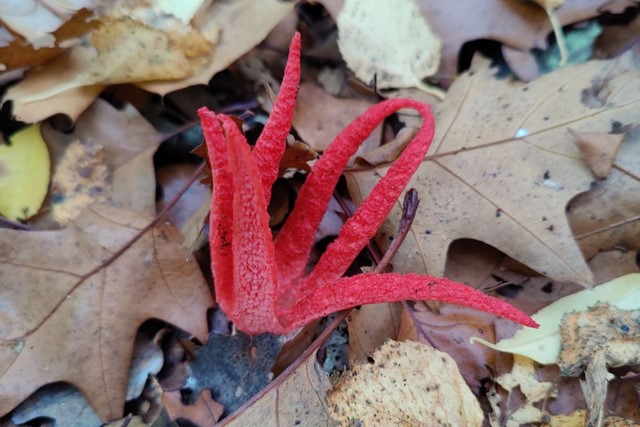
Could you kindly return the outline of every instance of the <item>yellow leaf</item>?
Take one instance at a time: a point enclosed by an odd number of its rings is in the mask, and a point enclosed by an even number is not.
[[[400,426],[433,425],[481,426],[484,415],[477,400],[460,374],[457,365],[449,355],[423,344],[409,341],[401,342],[389,341],[371,355],[373,362],[358,365],[342,377],[340,381],[327,395],[331,415],[343,425],[355,425],[357,419],[361,425],[391,425]]]
[[[11,220],[18,220],[25,219],[35,214],[42,204],[47,193],[50,173],[50,166],[49,153],[40,132],[40,125],[38,124],[23,129],[9,138],[11,145],[0,145],[0,214]]]
[[[560,331],[561,319],[567,313],[574,311],[584,311],[599,302],[608,303],[620,309],[630,310],[640,308],[640,273],[634,273],[616,279],[590,290],[585,290],[560,299],[542,309],[531,317],[541,325],[539,329],[524,328],[519,331],[511,338],[499,341],[496,345],[474,336],[470,341],[480,343],[499,351],[523,355],[539,363],[546,364],[552,364],[557,363],[562,344]]]
[[[354,71],[355,75],[366,83],[370,83],[375,75],[377,87],[381,88],[400,87],[425,87],[421,80],[432,75],[437,71],[440,61],[441,42],[433,33],[414,0],[406,0],[391,2],[377,2],[375,7],[371,6],[370,2],[361,0],[347,0],[338,18],[339,38],[338,45],[341,53],[350,69]]]

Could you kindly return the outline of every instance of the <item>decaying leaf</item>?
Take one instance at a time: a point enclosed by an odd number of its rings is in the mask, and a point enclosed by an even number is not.
[[[314,425],[331,427],[337,425],[329,416],[325,394],[331,387],[328,375],[317,362],[316,352],[311,352],[305,361],[292,372],[283,372],[283,381],[271,386],[240,410],[225,419],[225,426],[238,427],[252,425]]]
[[[604,409],[607,392],[608,381],[615,377],[607,371],[607,366],[605,353],[604,349],[600,349],[591,354],[585,373],[585,381],[580,382],[582,390],[586,400],[589,413],[588,425],[601,425],[604,414]]]
[[[347,323],[349,328],[349,338],[348,342],[349,350],[349,360],[355,360],[360,361],[364,360],[375,350],[383,345],[387,339],[397,340],[400,329],[402,310],[402,304],[398,303],[382,303],[384,304],[365,305],[353,310],[347,319]]]
[[[371,355],[372,363],[359,364],[346,373],[327,395],[332,416],[343,425],[396,425],[400,426],[431,425],[481,426],[484,417],[478,402],[462,378],[455,363],[447,354],[416,342],[399,342],[389,341]]]
[[[568,216],[574,235],[587,259],[594,257],[600,252],[617,249],[634,250],[640,249],[640,172],[640,157],[636,153],[640,152],[640,127],[636,126],[629,130],[618,152],[615,162],[606,179],[596,182],[588,193],[581,194],[571,201],[568,207]],[[626,126],[619,122],[612,122],[610,132],[623,133]]]
[[[300,88],[293,121],[293,125],[303,141],[316,151],[324,151],[339,133],[352,121],[367,110],[372,104],[366,101],[357,99],[345,99],[337,98],[328,94],[318,85],[311,83],[303,83]],[[379,146],[382,132],[377,128],[365,141],[357,153],[361,154]]]
[[[526,402],[514,412],[509,414],[506,418],[505,422],[507,427],[518,427],[524,423],[542,422],[545,412],[533,405],[544,399],[551,397],[555,394],[555,384],[551,382],[539,382],[536,378],[534,368],[534,362],[530,359],[524,356],[514,355],[514,363],[512,371],[497,378],[496,381],[504,388],[510,392],[518,387],[526,398]]]
[[[198,84],[206,84],[215,73],[223,69],[262,40],[266,35],[294,6],[293,2],[243,0],[231,2],[206,2],[195,12],[199,5],[192,2],[183,9],[140,2],[136,3],[116,2],[102,7],[98,30],[90,34],[84,43],[73,47],[46,64],[40,69],[32,72],[21,82],[9,89],[3,100],[13,100],[13,113],[20,120],[30,122],[40,121],[56,113],[66,114],[74,120],[97,96],[106,84],[130,82],[147,82],[140,85],[147,90],[164,95],[171,91]],[[184,22],[193,13],[193,20],[189,23]]]
[[[360,0],[346,0],[337,20],[339,31],[338,45],[341,53],[350,69],[366,84],[371,83],[375,77],[376,87],[381,88],[406,87],[425,87],[421,80],[437,72],[440,60],[440,40],[435,36],[414,0],[406,0],[391,2],[380,2],[373,8],[369,2]]]
[[[558,364],[561,370],[561,375],[568,376],[576,376],[581,374],[586,366],[592,361],[596,352],[601,352],[606,366],[613,367],[640,364],[640,309],[632,310],[621,310],[604,303],[592,306],[589,310],[570,313],[563,317],[560,329],[562,344],[562,348],[558,360]]]
[[[568,128],[569,132],[575,139],[575,143],[581,151],[588,165],[594,174],[599,179],[606,179],[610,171],[622,142],[625,138],[626,134],[605,134],[581,132],[576,132]]]
[[[121,417],[135,333],[143,321],[150,318],[163,319],[205,340],[207,332],[205,312],[212,304],[211,294],[197,265],[180,246],[181,237],[172,226],[165,224],[147,231],[130,247],[125,246],[149,224],[151,218],[143,214],[107,205],[91,205],[74,223],[63,230],[27,233],[0,229],[0,286],[3,304],[0,310],[0,339],[0,414],[5,414],[42,385],[58,381],[66,381],[80,387],[103,421]]]
[[[592,275],[574,239],[565,214],[566,204],[577,194],[589,190],[593,177],[567,130],[567,126],[582,132],[608,132],[613,122],[628,124],[635,123],[640,83],[632,52],[614,61],[596,61],[569,67],[547,75],[529,84],[509,83],[496,79],[486,60],[477,61],[470,72],[456,80],[443,103],[436,106],[436,136],[426,159],[408,186],[416,188],[421,198],[430,202],[421,204],[410,234],[393,262],[402,266],[402,270],[442,275],[449,245],[456,239],[471,238],[488,243],[529,267],[554,280],[579,283],[586,287],[593,284]],[[352,196],[361,201],[379,179],[373,172],[346,173]],[[399,205],[392,214],[388,226],[379,236],[380,245],[386,245],[387,235],[396,229],[400,212]],[[387,168],[378,167],[374,171],[383,176]],[[627,171],[632,179],[635,172]]]
[[[54,182],[50,194],[51,211],[38,219],[41,226],[51,220],[58,220],[58,204],[64,205],[68,196],[76,200],[78,209],[105,197],[116,205],[152,215],[156,213],[155,196],[155,174],[153,162],[153,156],[163,136],[129,104],[119,110],[103,100],[97,100],[78,120],[72,133],[62,133],[45,124],[42,131],[54,161]],[[77,147],[73,141],[80,141],[83,151],[98,153],[104,152],[105,164],[101,166],[97,156],[93,156],[93,161],[81,167],[78,160],[68,159],[70,171],[64,172],[67,162],[63,159],[74,156],[70,153]],[[78,191],[75,187],[80,181],[85,187],[85,197],[72,193]],[[108,187],[105,183],[104,174],[108,174]],[[68,191],[64,191],[65,185],[69,185]],[[108,171],[101,171],[104,166]]]
[[[482,339],[474,337],[473,341],[478,342],[500,351],[523,355],[543,364],[549,364],[558,363],[562,343],[560,331],[562,317],[567,313],[574,311],[584,311],[600,302],[605,302],[622,310],[637,309],[640,305],[640,274],[634,273],[616,279],[590,290],[584,290],[557,300],[531,316],[541,325],[537,330],[522,329],[511,338],[503,340],[494,345]]]
[[[102,202],[107,200],[107,196],[110,192],[109,173],[106,163],[106,157],[104,147],[92,145],[83,145],[78,139],[67,146],[63,156],[56,165],[56,169],[52,179],[51,189],[53,202],[51,212],[53,219],[61,225],[65,225],[77,217],[86,207],[95,202]]]
[[[47,193],[50,175],[50,162],[48,149],[42,137],[39,125],[33,125],[25,128],[14,134],[7,144],[0,140],[0,215],[12,220],[26,219],[37,213],[41,206]]]
[[[144,89],[162,95],[189,86],[201,84],[207,84],[213,75],[229,66],[233,62],[264,39],[269,32],[294,8],[295,2],[272,0],[239,0],[231,2],[219,1],[207,2],[194,17],[194,27],[199,28],[205,28],[214,25],[221,33],[214,50],[210,54],[210,62],[191,77],[173,82],[151,82],[139,85]]]

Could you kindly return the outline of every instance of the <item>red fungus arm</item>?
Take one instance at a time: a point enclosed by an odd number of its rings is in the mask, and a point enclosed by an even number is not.
[[[211,266],[215,281],[216,299],[226,312],[228,308],[235,305],[236,296],[234,292],[233,267],[233,248],[231,244],[232,234],[233,206],[233,196],[234,190],[233,177],[229,160],[226,138],[216,114],[203,107],[198,110],[201,122],[211,168],[212,184],[212,198],[210,214],[210,236]]]
[[[296,32],[292,41],[281,87],[270,116],[261,134],[256,143],[252,154],[261,178],[267,206],[270,200],[272,187],[278,176],[279,164],[286,147],[286,138],[291,127],[300,80],[300,61],[301,39],[300,34]]]
[[[449,279],[413,274],[402,275],[393,273],[384,274],[374,273],[366,273],[350,277],[342,278],[315,291],[301,300],[294,306],[279,313],[282,324],[286,325],[286,332],[290,332],[313,320],[343,309],[351,308],[359,305],[408,300],[433,300],[466,306],[503,317],[529,327],[538,327],[537,323],[526,314],[503,301],[489,296],[475,289]]]
[[[278,321],[275,308],[277,271],[268,215],[260,176],[246,140],[234,121],[229,116],[217,116],[222,126],[227,142],[230,169],[233,176],[232,230],[233,266],[233,292],[230,303],[225,305],[217,298],[226,314],[238,328],[250,334],[266,332],[280,333],[282,328]]]
[[[413,108],[423,116],[424,122],[419,133],[404,151],[397,164],[378,185],[382,185],[365,209],[358,210],[357,217],[345,224],[337,247],[332,250],[333,254],[322,258],[324,265],[321,269],[317,269],[315,274],[324,280],[330,278],[335,279],[341,275],[361,249],[377,230],[395,201],[426,154],[433,135],[434,125],[429,105],[408,99],[390,99],[375,105],[355,120],[337,136],[313,168],[298,196],[295,207],[283,227],[275,242],[277,260],[282,292],[287,292],[302,274],[307,264],[315,233],[324,214],[338,180],[349,159],[368,135],[380,124],[385,117],[403,108]],[[337,252],[340,258],[333,259]],[[361,237],[355,234],[364,233]]]

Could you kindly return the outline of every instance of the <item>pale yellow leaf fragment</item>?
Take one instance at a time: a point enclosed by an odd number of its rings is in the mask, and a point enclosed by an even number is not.
[[[339,382],[327,395],[332,416],[343,425],[353,425],[357,421],[362,425],[390,425],[399,426],[434,425],[481,426],[484,417],[479,404],[460,374],[457,366],[449,355],[417,342],[399,342],[389,341],[371,355],[374,362],[357,365],[343,376]]]
[[[551,382],[540,382],[536,379],[533,361],[526,357],[518,355],[514,355],[514,363],[512,371],[497,378],[496,381],[501,386],[510,392],[518,386],[526,398],[526,402],[514,412],[509,414],[506,420],[507,427],[517,427],[524,423],[541,422],[545,414],[542,410],[534,406],[535,403],[554,395],[556,390],[555,384]]]
[[[427,88],[422,79],[434,74],[439,67],[441,42],[432,31],[414,0],[405,0],[389,2],[376,2],[375,7],[367,0],[346,0],[343,8],[338,16],[339,39],[338,45],[343,57],[356,76],[367,84],[372,82],[375,75],[377,88],[417,87]]]
[[[513,337],[499,341],[496,345],[474,336],[470,341],[481,343],[496,350],[526,356],[542,364],[551,364],[558,363],[562,344],[560,328],[562,317],[567,313],[574,311],[584,311],[600,302],[609,304],[623,310],[632,310],[640,307],[640,273],[635,273],[620,277],[590,290],[584,290],[555,301],[535,314],[531,317],[541,325],[538,329],[524,328],[517,332]]]
[[[8,139],[11,144],[4,144],[0,142],[0,215],[12,220],[19,220],[26,219],[35,214],[41,206],[47,193],[50,173],[50,167],[49,152],[40,132],[40,125],[32,125],[18,132]]]
[[[65,225],[79,216],[86,207],[95,202],[107,200],[110,192],[109,175],[105,150],[100,145],[84,145],[76,139],[67,148],[62,158],[58,161],[55,172],[52,178],[52,216],[57,223]]]

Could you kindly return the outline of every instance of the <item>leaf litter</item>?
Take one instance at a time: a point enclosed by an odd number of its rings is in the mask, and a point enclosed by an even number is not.
[[[606,120],[598,121],[599,111],[624,110],[624,106],[607,104],[618,99],[616,93],[624,93],[626,90],[612,90],[624,86],[615,86],[626,75],[628,78],[636,67],[627,57],[617,58],[611,64],[618,65],[605,70],[603,67],[599,76],[604,78],[585,81],[582,88],[562,87],[562,94],[550,98],[549,105],[556,107],[552,114],[570,105],[575,111],[582,111],[566,100],[575,99],[577,93],[583,106],[589,108],[595,119],[582,122],[585,126],[558,126],[567,133],[560,137],[556,135],[541,133],[541,136],[549,137],[555,145],[551,146],[551,151],[562,149],[559,152],[566,156],[568,152],[573,159],[581,159],[584,173],[590,177],[584,180],[584,192],[574,198],[568,197],[560,202],[547,199],[545,202],[549,209],[557,209],[558,212],[567,207],[567,221],[569,233],[565,232],[563,239],[570,241],[575,237],[576,246],[593,273],[593,282],[595,285],[625,274],[639,270],[634,259],[638,247],[637,234],[633,233],[638,224],[637,190],[639,176],[638,157],[636,153],[638,139],[637,127],[633,118],[623,120],[609,119],[609,126],[604,126]],[[404,303],[395,305],[397,311],[364,307],[351,315],[358,316],[360,311],[368,312],[362,322],[349,322],[349,342],[360,359],[365,360],[387,337],[397,339],[404,334],[422,343],[423,346],[435,346],[438,350],[450,353],[473,391],[484,406],[489,402],[497,413],[496,423],[509,418],[513,422],[515,419],[513,416],[522,407],[543,418],[555,423],[559,418],[558,413],[572,413],[574,419],[597,420],[597,415],[604,406],[610,413],[625,414],[629,417],[639,417],[632,409],[636,404],[634,402],[633,381],[621,379],[631,371],[626,368],[604,368],[596,362],[585,364],[592,369],[588,374],[584,398],[577,379],[558,379],[558,369],[554,365],[547,366],[532,365],[532,370],[520,376],[520,380],[525,384],[534,376],[541,383],[555,383],[558,393],[556,397],[536,401],[533,398],[524,400],[517,388],[508,393],[493,381],[511,370],[511,356],[496,354],[478,345],[469,346],[465,337],[469,335],[465,330],[481,330],[485,338],[496,337],[497,340],[514,333],[515,325],[487,316],[483,326],[477,329],[481,315],[447,305]],[[187,380],[200,380],[202,385],[205,374],[189,375],[189,366],[207,358],[202,352],[206,347],[188,340],[189,333],[170,339],[163,335],[157,335],[159,341],[147,341],[147,346],[156,361],[146,368],[142,362],[139,365],[142,368],[136,376],[140,385],[146,375],[151,375],[142,394],[128,404],[127,411],[132,410],[139,416],[133,417],[131,415],[115,422],[114,425],[177,425],[175,421],[169,421],[181,415],[211,426],[218,419],[221,409],[217,402],[212,401],[208,390],[196,397],[194,393],[189,400],[196,400],[199,409],[183,405],[184,398],[192,390],[187,386]],[[127,144],[116,145],[112,149],[109,143],[129,140],[127,123],[111,125],[118,114],[110,114],[109,109],[101,109],[102,119],[97,115],[92,128],[87,128],[84,134],[76,129],[67,139],[57,136],[53,138],[49,124],[43,124],[43,133],[50,148],[56,146],[49,143],[57,137],[62,147],[72,143],[77,151],[79,142],[85,152],[98,154],[94,160],[89,157],[84,159],[88,168],[98,172],[97,176],[104,176],[102,164],[107,166],[107,179],[110,181],[112,174],[122,166],[129,166],[130,174],[119,175],[115,191],[110,182],[105,186],[107,200],[120,206],[114,209],[133,209],[145,212],[142,216],[149,221],[155,213],[152,157],[157,147],[166,137],[149,127],[145,130],[141,128],[141,141],[148,135],[147,143],[140,145],[140,153],[134,149],[132,152],[126,151]],[[546,304],[577,289],[576,285],[552,280],[543,276],[538,277],[531,258],[517,257],[521,264],[485,244],[475,244],[471,240],[450,239],[444,246],[447,263],[441,265],[445,275],[508,300],[513,304],[531,314]],[[246,403],[240,409],[224,419],[229,424],[265,423],[266,420],[273,420],[274,424],[288,420],[292,423],[319,424],[323,425],[335,423],[329,419],[327,402],[324,393],[316,390],[329,390],[331,387],[325,374],[318,369],[327,356],[321,350],[317,354],[314,349],[318,348],[315,341],[310,347],[311,340],[319,332],[306,328],[301,333],[309,336],[290,341],[296,343],[290,354],[305,353],[287,370],[286,364],[278,369],[278,373],[285,369],[263,392]],[[291,13],[291,4],[287,4],[288,24],[280,24],[260,49],[253,52],[266,52],[268,49],[274,49],[267,54],[259,54],[267,68],[275,69],[277,74],[285,49],[283,41],[290,37],[295,27],[304,28],[305,46],[324,43],[328,35],[323,23],[334,23],[327,16],[317,13],[324,10],[321,6],[306,4],[296,6],[296,13]],[[519,5],[531,12],[519,28],[532,37],[511,37],[507,25],[499,27],[497,39],[504,43],[500,47],[512,69],[519,74],[514,58],[524,58],[527,63],[534,55],[526,44],[514,49],[523,40],[540,47],[548,42],[544,39],[551,29],[543,9],[535,5]],[[439,35],[448,54],[443,57],[443,65],[432,81],[438,82],[446,88],[453,80],[453,72],[448,75],[442,71],[449,67],[451,71],[459,60],[463,68],[465,61],[461,42],[457,50],[451,50],[457,41],[450,30],[456,27],[446,23],[458,16],[455,8],[434,21],[428,13],[425,18],[434,25],[435,32]],[[92,103],[98,91],[102,90],[99,86],[86,86],[86,96],[72,90],[39,106],[34,102],[32,112],[42,118],[62,109],[72,112],[70,116],[75,117]],[[460,109],[461,118],[470,124],[469,128],[463,127],[467,136],[465,146],[475,135],[486,141],[487,128],[504,128],[504,121],[487,122],[479,125],[476,119],[470,120],[469,112],[480,111],[469,107],[468,100],[454,107],[457,102],[433,103],[439,116],[436,125],[439,132],[441,129],[439,120],[447,119],[447,110]],[[399,149],[392,144],[382,144],[379,154],[370,157],[366,148],[350,173],[372,172],[370,165],[374,165],[372,179],[377,179],[375,175],[385,171],[384,162],[391,162],[406,144],[399,137],[397,142]],[[300,187],[300,175],[291,178],[293,170],[305,169],[305,159],[295,160],[287,178],[282,179],[282,167],[277,173],[281,182],[274,187],[274,192],[288,191],[288,197],[273,197],[274,206],[268,212],[278,212],[279,217],[285,219],[295,195],[293,191]],[[584,20],[586,17],[601,13],[596,2],[577,5],[569,0],[556,11],[564,24]],[[558,192],[570,192],[563,181],[563,170],[542,168],[534,180],[519,188],[529,190],[537,185]],[[184,94],[165,98],[170,101],[159,108],[178,119],[178,124],[193,118],[194,106],[201,105],[202,102],[194,104],[179,99]],[[345,76],[349,75],[329,60],[322,64],[325,77],[328,71],[341,80],[342,88],[333,94],[349,97],[340,101],[350,101],[354,97],[370,103],[375,90],[369,90],[367,97],[359,96],[353,89],[346,91],[344,85],[350,83]],[[518,16],[517,8],[502,1],[500,5],[489,2],[482,6],[494,12],[492,18],[483,22],[490,22],[493,19],[508,25],[513,18]],[[403,121],[410,126],[417,124],[409,111],[393,116],[382,130],[383,140],[392,141]],[[142,104],[159,106],[158,99],[137,97],[125,87],[107,92],[106,97],[118,104],[118,97],[128,97],[139,107],[147,108]],[[49,216],[50,199],[45,202],[44,211],[27,224],[8,223],[16,228],[56,228],[50,220],[40,221]],[[188,217],[192,223],[191,230],[201,228],[202,214],[194,215],[194,206],[175,208],[177,215],[172,214],[172,218],[184,221]],[[472,84],[468,98],[490,108],[483,118],[491,115],[492,110],[500,111],[505,118],[507,113],[522,114],[513,104],[505,108],[504,113],[485,98],[476,96]],[[503,86],[505,99],[529,102],[531,94],[523,94],[517,91],[519,85],[508,80],[500,80]],[[313,70],[319,66],[318,58],[330,58],[330,56],[308,56],[303,59],[305,85],[313,84],[311,81],[316,77]],[[415,264],[411,263],[416,259],[408,258],[402,253],[392,262],[394,271],[424,271],[424,270],[414,270]],[[85,212],[99,204],[99,192],[93,201],[89,196],[83,204],[85,210],[77,209],[73,215],[69,215],[70,222],[65,230],[77,228],[78,219],[73,219],[77,212]],[[203,98],[212,109],[225,108],[235,101],[223,97],[206,95]],[[423,187],[419,189],[422,209],[438,202],[443,193],[427,193]],[[438,218],[449,219],[460,208],[460,196],[453,191],[448,206],[452,208]],[[104,151],[93,151],[92,133],[100,128],[99,123],[107,125],[102,128],[105,138],[98,142]],[[498,81],[481,62],[474,63],[475,74],[482,74],[485,81]],[[317,107],[315,115],[319,126],[331,122],[330,112]],[[391,221],[381,234],[378,241],[384,249],[388,238],[396,234]],[[188,24],[191,13],[178,8],[165,12]],[[204,266],[209,262],[207,254],[200,251],[192,242],[187,247],[196,249],[193,256]],[[482,34],[483,23],[469,24],[462,27],[470,32],[465,34]],[[556,232],[558,213],[552,224],[548,216],[544,224],[546,232]],[[497,243],[489,240],[488,243],[513,256],[510,247],[502,245],[504,239]],[[65,414],[50,412],[48,417],[56,419],[58,423],[66,423]],[[454,86],[448,96],[456,95],[455,83],[479,77],[465,75],[453,82]],[[294,122],[293,136],[302,137],[302,144],[309,138],[301,132],[296,132],[299,125],[302,132],[302,126]],[[508,235],[514,245],[521,244],[523,236],[515,232]],[[249,140],[253,139],[252,133],[259,120],[255,122],[249,121],[246,128]],[[517,135],[514,139],[530,143],[536,135]],[[575,346],[580,361],[588,355],[580,351],[584,347],[578,340]],[[468,253],[467,260],[451,262],[460,251]],[[502,210],[502,206],[492,212],[499,219],[510,213]],[[237,76],[237,71],[232,67],[218,76]],[[575,142],[586,141],[590,148],[581,152]],[[415,234],[409,234],[406,247],[415,247]],[[295,392],[283,385],[297,377]],[[121,163],[116,167],[111,156],[118,153],[125,153],[120,157]],[[426,99],[410,90],[402,90],[413,99]],[[251,83],[255,77],[245,74],[250,81],[247,89],[254,92],[256,85]],[[52,155],[54,171],[59,166],[59,154]],[[604,375],[604,377],[612,378],[607,384],[598,379],[610,370],[614,375]],[[161,92],[174,83],[158,83],[158,91]],[[487,221],[471,221],[479,229],[486,227]],[[264,364],[264,373],[268,373],[269,360],[256,360]],[[163,186],[170,182],[170,168],[163,179]],[[527,89],[545,94],[536,88],[535,79]],[[621,12],[621,5],[609,5],[610,10]],[[84,410],[89,414],[93,403],[85,403]],[[207,200],[195,201],[188,204],[207,205]],[[542,143],[534,140],[534,146],[550,149]],[[122,130],[121,136],[109,138],[116,130]],[[140,175],[136,172],[136,159],[140,159]],[[429,2],[418,2],[424,8],[433,7]],[[585,65],[594,68],[594,76],[598,75],[593,61]],[[45,400],[50,386],[41,389]],[[254,82],[270,82],[278,79],[258,79]],[[234,27],[234,31],[242,31],[244,23]],[[230,43],[230,51],[243,51]],[[313,249],[321,254],[324,251],[323,245]],[[198,91],[190,88],[189,93],[196,94],[196,100],[201,98],[197,95]],[[311,377],[325,385],[320,386],[310,381]],[[157,360],[165,359],[159,372]],[[163,409],[163,401],[168,409],[173,401],[172,410],[166,411]],[[85,171],[84,174],[95,182],[100,182]],[[165,197],[171,198],[177,191],[171,190]],[[276,234],[282,219],[271,224],[276,226]],[[34,416],[19,419],[30,423]],[[28,233],[57,233],[60,232],[29,231]],[[72,199],[72,186],[65,192]],[[579,412],[578,407],[588,407],[589,411]],[[539,24],[537,21],[538,15],[533,10],[542,12]],[[305,110],[316,106],[310,98],[310,106],[302,109]],[[249,20],[251,13],[238,15]],[[262,105],[262,102],[245,103],[245,105]],[[624,317],[621,314],[612,315],[621,321]],[[209,384],[211,390],[216,391],[215,382]],[[265,36],[256,31],[256,40]],[[308,51],[309,55],[316,55],[317,49]],[[492,229],[492,232],[499,237],[499,229]],[[499,97],[501,92],[497,85],[494,88]],[[119,362],[125,372],[127,363]],[[466,153],[461,151],[456,156],[465,157]],[[354,194],[356,202],[360,196],[359,191]],[[436,340],[435,337],[440,333],[444,339]],[[321,132],[314,139],[321,142]],[[105,152],[106,162],[101,158],[101,152]],[[146,328],[147,321],[139,331],[140,334]],[[81,383],[80,388],[86,394],[87,390]],[[80,403],[82,397],[77,393],[75,395]],[[468,40],[476,43],[473,36],[469,36]],[[494,394],[486,395],[487,390],[493,390]],[[346,108],[344,116],[349,115],[349,107]],[[189,79],[174,84],[186,84]],[[343,208],[331,210],[349,212]],[[198,4],[190,4],[194,11]],[[143,185],[136,185],[141,177]],[[88,187],[89,183],[82,183],[81,187]],[[54,37],[64,38],[59,32]],[[121,349],[123,353],[130,353],[130,350]],[[17,348],[25,351],[19,342]],[[206,82],[209,76],[203,77],[202,82]],[[200,17],[208,16],[212,9]],[[101,100],[95,104],[105,106]],[[49,402],[55,402],[56,398],[49,398]],[[220,33],[223,39],[227,30]],[[556,76],[564,70],[549,75]],[[485,188],[481,186],[475,188],[483,191]],[[129,329],[135,333],[137,326]],[[191,197],[200,198],[195,192]],[[344,312],[337,319],[347,316]],[[561,161],[558,167],[566,167]],[[474,170],[479,167],[475,165],[469,169]],[[78,169],[87,169],[78,164]],[[204,344],[204,335],[199,335]],[[227,87],[238,87],[233,83]],[[266,18],[265,25],[271,25]],[[521,50],[514,56],[514,50]],[[188,263],[195,263],[190,257]],[[206,310],[200,310],[204,317]],[[209,364],[218,365],[214,360]],[[232,111],[242,113],[242,109]],[[560,274],[550,277],[560,278]],[[599,393],[591,392],[599,388]],[[180,15],[181,11],[187,14],[185,16]],[[159,313],[156,317],[165,318]],[[452,321],[447,325],[446,318]],[[468,367],[481,367],[482,370]],[[333,215],[335,220],[341,216]],[[399,320],[394,313],[400,314]],[[59,54],[62,50],[50,54]],[[196,170],[192,167],[184,170]],[[27,233],[25,230],[15,233]],[[346,337],[336,341],[345,341]],[[61,153],[53,148],[54,153]],[[440,323],[447,326],[440,328]],[[587,398],[591,403],[585,404]],[[210,328],[216,329],[213,323]],[[242,5],[236,11],[242,10]],[[515,135],[518,129],[513,129]],[[124,254],[130,254],[129,249]],[[446,339],[449,330],[449,340]],[[78,122],[80,126],[84,120]],[[468,350],[482,350],[478,352]],[[166,201],[161,206],[166,206]]]

